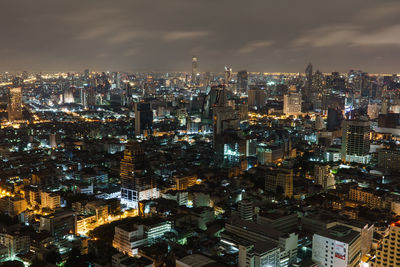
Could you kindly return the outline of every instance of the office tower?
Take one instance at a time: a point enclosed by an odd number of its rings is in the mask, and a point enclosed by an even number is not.
[[[71,87],[67,88],[64,92],[64,103],[74,103],[73,91]]]
[[[245,93],[247,92],[248,82],[248,74],[246,70],[242,70],[237,73],[237,91],[241,93]]]
[[[9,94],[8,97],[8,120],[12,122],[13,121],[23,120],[22,119],[22,91],[21,87],[16,87],[14,88],[10,88]]]
[[[314,168],[314,182],[319,185],[321,185],[325,190],[334,188],[335,184],[335,178],[333,174],[331,173],[330,166],[327,164],[316,164]]]
[[[324,76],[318,69],[312,76],[312,82],[311,86],[312,90],[311,99],[313,105],[313,109],[316,110],[321,110],[322,108],[322,103],[323,95],[325,87],[325,81]]]
[[[400,245],[400,221],[391,224],[389,230],[387,234],[384,238],[382,242],[376,251],[376,256],[373,260],[370,265],[372,267],[395,266],[400,266],[400,259],[399,255]]]
[[[232,68],[225,66],[224,77],[225,81],[225,85],[226,84],[228,85],[232,75]]]
[[[313,71],[313,67],[311,63],[309,63],[305,71],[306,80],[304,93],[303,95],[305,111],[309,111],[312,107],[313,106],[312,99],[312,87]]]
[[[214,135],[221,135],[227,130],[238,130],[239,126],[239,120],[237,112],[230,107],[216,107],[213,109],[214,121],[213,125],[214,127]]]
[[[293,169],[280,168],[279,169],[275,169],[269,170],[268,171],[265,178],[265,190],[271,192],[281,193],[286,197],[291,197],[293,194]]]
[[[329,108],[328,110],[327,123],[327,130],[330,131],[334,131],[339,129],[341,125],[343,119],[343,115],[341,110],[332,108]]]
[[[145,155],[141,142],[132,142],[127,144],[124,152],[124,156],[120,163],[121,196],[121,203],[131,208],[137,208],[138,202],[142,200],[157,198],[159,194],[158,190],[154,186],[154,179],[146,169],[145,166]]]
[[[220,86],[215,86],[211,87],[210,91],[205,95],[202,108],[202,119],[206,121],[211,120],[213,115],[213,110],[215,107],[226,106],[228,101],[227,97],[228,93],[225,86],[223,85],[218,85]]]
[[[283,112],[284,114],[289,116],[292,115],[299,115],[301,112],[301,94],[297,93],[290,93],[284,95],[284,103]]]
[[[370,148],[370,121],[363,119],[356,120],[346,120],[344,123],[342,137],[342,160],[350,162],[355,162],[365,164],[369,162],[370,158],[369,152]]]
[[[247,199],[244,199],[238,202],[238,211],[240,219],[245,220],[253,220],[254,210],[252,201]]]
[[[260,109],[265,106],[265,91],[261,89],[257,88],[253,88],[248,91],[248,105],[250,108],[257,109],[257,110]]]
[[[360,232],[353,230],[349,227],[341,225],[337,225],[325,230],[322,230],[313,235],[312,250],[312,260],[320,267],[334,267],[338,266],[349,267],[354,267],[359,266],[361,258],[361,237]]]
[[[143,134],[148,134],[152,132],[153,120],[153,111],[152,111],[150,103],[140,102],[136,102],[134,103],[135,123],[135,136],[139,136]]]
[[[85,108],[87,108],[88,105],[87,100],[87,93],[85,89],[84,88],[80,88],[80,104]]]
[[[128,143],[124,151],[124,156],[121,160],[120,165],[120,171],[121,187],[128,188],[134,188],[136,183],[134,173],[135,170],[139,170],[143,168],[144,164],[145,156],[143,148],[142,143],[138,142],[132,142]]]
[[[195,83],[197,79],[198,71],[198,60],[197,56],[193,56],[192,59],[192,75],[191,77],[192,83]]]

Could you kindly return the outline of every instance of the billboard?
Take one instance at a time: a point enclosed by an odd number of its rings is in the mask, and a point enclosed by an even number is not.
[[[334,248],[334,266],[347,266],[348,250],[348,244],[339,241],[335,241]]]

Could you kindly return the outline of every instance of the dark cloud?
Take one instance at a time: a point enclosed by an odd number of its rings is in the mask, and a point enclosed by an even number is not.
[[[253,71],[283,71],[292,72],[303,71],[305,65],[310,61],[323,71],[347,71],[350,67],[372,72],[399,72],[400,24],[398,20],[400,5],[399,1],[351,0],[322,1],[318,0],[295,1],[291,0],[240,0],[147,0],[83,0],[56,1],[52,0],[2,0],[0,6],[0,71],[63,71],[83,69],[129,71],[189,71],[191,66],[191,55],[196,54],[199,58],[199,69],[203,71],[221,71],[226,64],[235,70],[246,69]]]

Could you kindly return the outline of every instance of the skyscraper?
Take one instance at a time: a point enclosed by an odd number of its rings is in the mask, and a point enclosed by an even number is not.
[[[398,253],[400,249],[400,221],[391,224],[389,231],[383,239],[380,245],[376,251],[376,256],[372,262],[371,262],[370,266],[374,267],[389,266],[400,266],[400,258]]]
[[[313,104],[312,101],[312,85],[313,71],[313,67],[311,63],[309,63],[305,71],[306,78],[305,89],[303,94],[304,104],[304,110],[307,111],[311,109]]]
[[[248,106],[251,108],[259,109],[265,106],[265,91],[261,89],[257,88],[253,88],[248,91]]]
[[[225,83],[228,84],[229,84],[229,82],[231,78],[232,72],[232,68],[225,66],[225,70],[224,75],[225,73],[224,79],[225,77]]]
[[[139,201],[158,197],[159,193],[157,189],[154,185],[154,179],[147,170],[145,166],[145,156],[143,147],[140,142],[133,142],[127,144],[124,152],[124,156],[120,163],[121,198],[121,203],[127,206],[127,207],[136,208]]]
[[[11,121],[22,120],[22,91],[21,87],[16,87],[14,88],[10,88],[9,94],[8,97],[8,120]]]
[[[192,75],[191,79],[193,83],[196,81],[197,73],[198,75],[198,60],[197,56],[193,56],[192,59]]]
[[[151,110],[150,103],[140,102],[136,102],[134,103],[135,123],[135,136],[139,136],[143,134],[147,134],[151,133],[152,129],[153,121],[153,111]]]
[[[245,93],[247,92],[248,82],[248,74],[246,70],[242,70],[237,73],[237,91],[241,93]]]
[[[365,164],[369,162],[370,157],[369,153],[370,147],[370,121],[363,119],[359,119],[355,120],[346,120],[343,127],[342,140],[342,160],[353,162],[361,163]]]

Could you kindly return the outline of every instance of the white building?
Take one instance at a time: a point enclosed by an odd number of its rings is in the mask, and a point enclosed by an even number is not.
[[[288,94],[285,94],[284,97],[284,103],[283,112],[284,114],[289,116],[292,115],[299,115],[301,112],[301,98],[302,100],[301,94],[297,93],[292,93]]]
[[[171,230],[171,221],[166,221],[157,224],[149,225],[124,225],[115,227],[115,232],[114,236],[113,245],[119,252],[126,254],[130,256],[134,256],[138,254],[138,248],[141,246],[151,244],[157,239],[163,236],[167,232]]]
[[[262,267],[266,266],[271,267],[280,267],[280,249],[277,243],[268,241],[260,241],[255,243],[249,244],[239,244],[239,267]]]
[[[355,231],[348,227],[341,225],[337,225],[322,231],[321,231],[313,235],[312,254],[312,259],[318,266],[331,267],[352,267],[359,266],[361,258],[361,237],[360,232]]]

